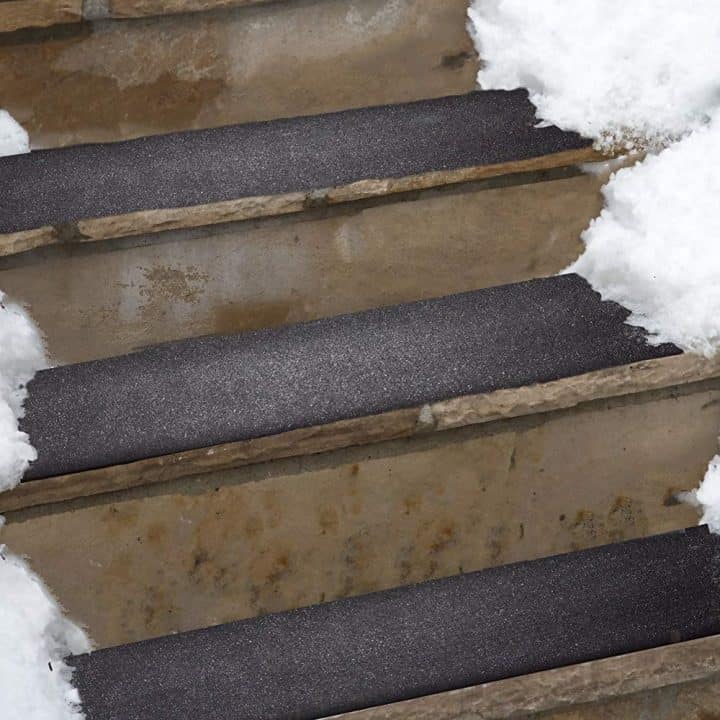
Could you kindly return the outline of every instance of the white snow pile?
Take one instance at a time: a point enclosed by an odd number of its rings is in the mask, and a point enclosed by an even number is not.
[[[78,720],[83,717],[79,707],[79,695],[70,683],[71,671],[63,661],[66,656],[90,651],[90,644],[83,631],[64,617],[56,602],[43,585],[40,579],[19,559],[10,555],[0,545],[0,716],[4,720]]]
[[[65,656],[90,650],[89,643],[83,631],[63,617],[61,609],[39,579],[24,562],[8,553],[4,546],[0,545],[0,719],[5,720],[77,720],[83,716],[78,706],[79,698],[70,681],[70,669],[62,662]],[[0,291],[0,492],[15,486],[36,454],[26,434],[19,431],[18,424],[26,394],[26,385],[37,370],[45,365],[43,345],[39,333],[23,309],[6,301]],[[0,516],[0,529],[4,520]]]
[[[605,209],[584,233],[585,253],[567,270],[583,275],[604,299],[616,300],[632,311],[629,321],[648,329],[652,342],[673,342],[685,350],[711,357],[720,349],[720,69],[720,3],[715,0],[697,0],[692,3],[669,0],[472,0],[469,11],[470,28],[483,64],[477,80],[484,89],[528,88],[541,120],[594,139],[596,147],[606,150],[647,150],[651,153],[641,162],[614,174],[604,189]],[[720,455],[713,460],[699,489],[686,497],[704,509],[703,519],[716,532],[720,532]]]
[[[711,532],[720,534],[720,455],[716,455],[710,462],[703,480],[699,488],[688,493],[680,493],[680,499],[699,508],[702,513],[700,524],[707,524]]]
[[[483,88],[508,89],[527,88],[540,117],[566,130],[575,130],[605,147],[620,145],[629,149],[639,143],[654,148],[703,125],[720,104],[720,6],[717,0],[696,0],[692,3],[670,0],[473,0],[469,12],[471,30],[484,66],[477,78]]]
[[[22,127],[7,111],[0,109],[0,157],[26,153],[30,151],[29,140],[28,134]]]
[[[18,430],[18,421],[23,415],[23,403],[27,394],[26,386],[35,373],[46,364],[43,345],[40,334],[24,310],[15,304],[6,302],[4,295],[0,290],[0,492],[10,489],[19,483],[30,462],[36,458],[36,452],[31,445],[27,434]]]
[[[632,311],[630,322],[645,328],[651,333],[653,342],[673,342],[685,350],[712,357],[720,346],[720,118],[658,154],[648,156],[644,162],[617,172],[604,189],[606,204],[601,214],[582,235],[587,249],[569,269],[585,277],[606,298],[613,299]]]

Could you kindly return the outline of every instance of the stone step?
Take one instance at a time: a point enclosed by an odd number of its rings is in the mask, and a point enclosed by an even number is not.
[[[472,91],[478,64],[466,28],[467,0],[282,0],[278,2],[231,0],[49,0],[9,0],[0,3],[0,77],[1,105],[28,129],[34,148],[120,140],[139,136],[410,101]],[[55,27],[34,29],[25,27],[58,23]],[[155,16],[137,19],[114,19],[148,14]]]
[[[101,647],[425,580],[681,528],[696,521],[695,510],[677,502],[677,492],[694,488],[717,446],[716,429],[720,424],[720,363],[683,355],[674,346],[649,346],[641,332],[624,324],[626,310],[601,300],[580,277],[568,275],[237,336],[185,341],[118,358],[45,370],[32,381],[24,426],[38,448],[39,459],[19,488],[0,497],[0,512],[8,516],[3,539],[17,552],[27,554],[70,612],[85,623]]]
[[[583,663],[410,700],[373,707],[336,716],[346,720],[503,720],[518,717],[545,720],[623,720],[642,718],[670,720],[709,720],[719,712],[720,666],[718,659],[720,636],[715,635],[703,639],[675,643],[648,650]]]
[[[106,20],[164,16],[188,13],[193,13],[263,4],[274,0],[1,0],[0,9],[0,33],[6,33],[28,28],[43,28],[58,25]]]
[[[10,185],[0,204],[0,288],[28,305],[46,335],[54,362],[77,362],[120,354],[160,342],[211,333],[233,332],[307,320],[527,279],[559,271],[575,259],[580,249],[579,233],[599,211],[601,176],[580,174],[574,164],[598,157],[585,140],[554,128],[539,128],[525,93],[486,92],[415,103],[136,140],[127,143],[72,147],[0,160],[0,172]]]
[[[414,707],[439,707],[449,691],[462,691],[431,717],[457,717],[458,705],[473,692],[473,686],[710,637],[717,648],[720,619],[717,612],[718,579],[714,570],[720,560],[720,539],[701,527],[687,530],[473,573],[199,631],[100,651],[70,659],[88,720],[159,720],[191,716],[199,720],[292,718],[306,720],[370,708],[360,716],[388,717],[379,706],[417,698]],[[545,688],[547,697],[555,695],[552,684]],[[398,717],[423,717],[403,712]],[[694,680],[692,665],[687,675]]]

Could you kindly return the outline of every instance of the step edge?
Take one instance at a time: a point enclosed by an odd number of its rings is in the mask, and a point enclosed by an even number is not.
[[[283,433],[144,459],[128,463],[28,481],[0,496],[0,514],[173,481],[189,477],[271,461],[321,453],[498,421],[568,409],[593,401],[620,397],[689,384],[720,377],[720,357],[713,359],[683,354],[605,369],[549,382],[454,398],[425,405],[288,431]]]
[[[472,166],[455,170],[440,170],[394,178],[371,178],[333,187],[272,195],[253,196],[193,206],[144,210],[113,216],[83,219],[56,225],[0,234],[0,257],[7,257],[53,245],[66,244],[82,244],[132,236],[158,234],[166,231],[195,228],[233,222],[296,214],[308,210],[375,198],[477,181],[507,175],[552,169],[609,159],[591,147],[574,150],[568,150],[516,161],[487,165]]]
[[[708,637],[544,671],[522,676],[332,716],[333,720],[455,720],[475,718],[479,720],[500,720],[556,710],[582,704],[601,702],[645,691],[720,677],[720,634]]]
[[[194,0],[93,0],[6,0],[7,8],[0,7],[0,33],[8,33],[31,28],[44,28],[66,24],[75,24],[87,21],[115,20],[120,21],[145,18],[162,18],[175,15],[203,13],[235,8],[242,8],[270,4],[279,0]]]
[[[80,23],[83,19],[83,0],[8,0],[0,3],[0,33],[9,33],[28,28],[41,28],[70,23]]]

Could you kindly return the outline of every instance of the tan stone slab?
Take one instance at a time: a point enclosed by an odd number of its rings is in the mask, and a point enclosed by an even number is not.
[[[161,483],[188,477],[227,470],[277,459],[310,455],[399,438],[571,408],[588,402],[680,386],[720,376],[720,359],[711,360],[689,355],[684,355],[637,363],[536,385],[462,397],[425,406],[332,423],[250,440],[191,450],[185,452],[142,460],[131,463],[27,482],[8,492],[0,494],[0,512],[4,512]]]
[[[411,583],[687,527],[697,522],[696,510],[673,499],[677,491],[695,488],[717,446],[717,429],[720,425],[720,379],[708,383],[588,403],[574,408],[437,433],[430,432],[370,445],[240,467],[232,464],[192,477],[10,513],[0,538],[12,551],[25,554],[73,616],[86,624],[100,646],[142,639]]]
[[[233,7],[239,7],[262,4],[272,0],[109,0],[109,16],[115,18],[131,18],[205,11]]]
[[[57,229],[51,226],[44,226],[37,229],[4,234],[0,234],[0,257],[24,253],[33,250],[55,244],[59,242],[59,234]]]
[[[22,28],[39,27],[45,27],[57,24],[79,22],[82,18],[82,0],[3,0],[0,4],[0,32],[11,32]]]
[[[702,693],[709,695],[705,687],[692,686],[679,690],[674,686],[701,681],[710,681],[717,711],[718,682],[720,678],[720,636],[714,636],[697,640],[595,661],[384,706],[335,716],[344,720],[502,720],[541,714],[543,718],[603,718],[682,720],[710,720],[717,715],[701,714]],[[691,696],[692,704],[685,698],[682,707],[673,708],[673,713],[644,714],[641,709],[648,711],[657,702],[647,691],[672,687],[673,704],[680,705],[677,695],[681,692]],[[606,706],[580,708],[576,707],[591,703],[595,704],[626,699],[625,714],[620,714]],[[552,711],[568,707],[574,708],[558,714]],[[638,693],[644,694],[639,698],[627,697]]]
[[[7,38],[0,48],[0,97],[3,105],[28,131],[34,148],[92,142],[105,142],[160,133],[319,113],[464,93],[474,90],[477,65],[472,43],[466,31],[467,0],[291,0],[218,10],[133,20],[88,22]]]

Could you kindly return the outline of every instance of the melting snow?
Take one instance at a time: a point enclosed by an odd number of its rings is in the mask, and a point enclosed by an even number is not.
[[[82,716],[78,706],[79,698],[70,681],[71,671],[62,660],[69,655],[86,652],[90,649],[88,639],[80,629],[64,617],[55,600],[47,591],[38,577],[19,559],[10,554],[0,545],[0,716],[5,720],[79,720]]]
[[[46,365],[42,341],[39,333],[23,309],[16,305],[8,302],[0,290],[0,492],[14,487],[21,479],[30,462],[37,457],[27,435],[18,429],[18,420],[23,414],[22,406],[27,394],[26,386],[37,370]]]

